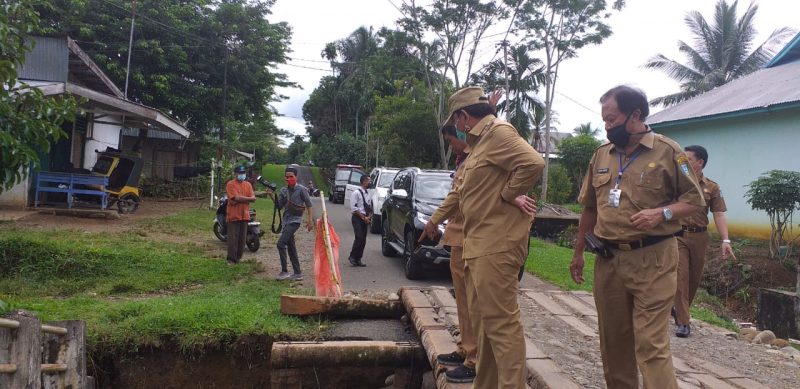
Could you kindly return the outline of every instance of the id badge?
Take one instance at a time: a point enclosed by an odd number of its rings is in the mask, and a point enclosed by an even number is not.
[[[619,208],[620,204],[621,190],[617,188],[616,188],[609,190],[608,202],[609,206],[613,207],[614,208]]]

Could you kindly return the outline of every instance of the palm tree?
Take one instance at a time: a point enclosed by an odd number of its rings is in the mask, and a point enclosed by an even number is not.
[[[650,59],[644,67],[664,71],[668,76],[681,83],[680,92],[652,99],[651,104],[667,106],[679,103],[759,69],[774,55],[779,44],[794,31],[788,28],[780,28],[774,31],[766,41],[751,51],[756,32],[752,23],[759,6],[751,3],[741,18],[737,18],[736,8],[739,0],[729,4],[724,0],[719,0],[715,7],[714,18],[711,25],[698,11],[692,11],[687,14],[685,21],[694,36],[695,47],[679,40],[679,49],[687,58],[689,62],[685,65],[659,54]]]
[[[588,135],[594,137],[600,134],[600,128],[592,128],[592,123],[588,122],[587,123],[583,123],[573,129],[573,134],[577,136],[582,135]]]
[[[487,64],[485,68],[472,77],[473,83],[482,84],[488,89],[501,88],[506,88],[505,76],[508,72],[508,83],[507,98],[497,106],[498,112],[505,112],[508,120],[518,131],[521,136],[527,140],[538,136],[539,123],[536,122],[536,115],[542,115],[544,110],[542,102],[535,96],[544,80],[543,66],[541,60],[528,56],[528,49],[524,46],[510,48],[508,62],[497,60]]]

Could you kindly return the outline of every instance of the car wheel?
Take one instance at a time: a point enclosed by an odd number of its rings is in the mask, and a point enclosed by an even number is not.
[[[387,257],[394,257],[398,254],[396,250],[389,244],[389,234],[388,230],[387,223],[384,223],[383,228],[382,227],[383,232],[381,235],[381,246],[382,254]]]
[[[413,253],[415,246],[413,234],[411,231],[407,231],[405,238],[405,249],[404,251],[405,267],[404,267],[406,278],[410,280],[416,280],[422,278],[422,265],[419,260],[415,257]]]
[[[370,225],[370,232],[374,234],[378,234],[382,232],[381,225],[381,217],[382,216],[373,214],[372,219]]]

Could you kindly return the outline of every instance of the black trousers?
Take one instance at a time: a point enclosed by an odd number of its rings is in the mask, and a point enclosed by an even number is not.
[[[227,223],[227,241],[228,245],[227,260],[232,263],[238,263],[242,258],[246,241],[247,233],[248,221],[233,221]]]
[[[351,220],[354,231],[354,236],[355,236],[352,248],[349,257],[357,261],[361,261],[366,243],[366,239],[368,230],[368,224],[363,221],[362,219],[355,215],[352,215]]]

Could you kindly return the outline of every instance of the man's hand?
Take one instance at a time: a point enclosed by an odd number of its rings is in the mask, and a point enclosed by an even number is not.
[[[577,284],[581,284],[584,282],[583,271],[585,261],[582,253],[576,253],[573,257],[569,268],[571,277]]]
[[[439,232],[437,226],[430,221],[428,221],[424,227],[422,232],[418,241],[419,243],[423,242],[426,238],[431,240],[435,240],[438,236]]]
[[[308,220],[307,223],[307,229],[309,232],[313,230],[314,226],[313,222],[312,220]]]
[[[722,259],[726,259],[730,256],[732,259],[736,259],[735,255],[732,248],[731,244],[724,241],[721,245],[721,257]]]
[[[504,91],[500,90],[496,90],[492,92],[488,95],[489,104],[496,113],[496,108],[497,104],[502,97]]]
[[[522,212],[532,217],[534,217],[537,211],[536,200],[526,195],[520,195],[513,200],[513,204],[519,208]]]
[[[631,223],[633,224],[634,228],[641,230],[647,230],[653,228],[657,226],[664,221],[664,217],[662,213],[662,208],[656,209],[646,209],[636,213],[630,219]]]

